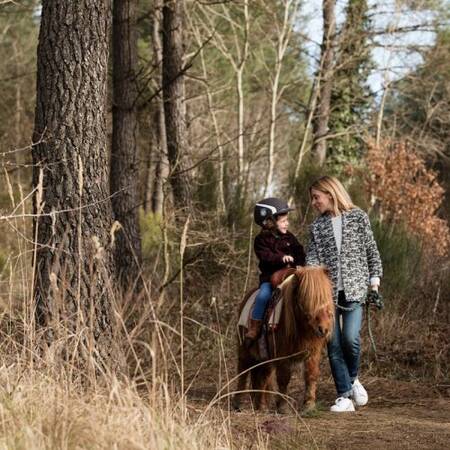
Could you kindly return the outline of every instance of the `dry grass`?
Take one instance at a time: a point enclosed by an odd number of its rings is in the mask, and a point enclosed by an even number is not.
[[[209,247],[202,263],[189,267],[177,277],[186,282],[182,291],[176,277],[163,293],[149,286],[138,304],[126,298],[116,303],[116,336],[127,357],[129,373],[119,377],[110,372],[82,372],[70,362],[57,359],[58,349],[67,345],[64,330],[54,348],[44,354],[36,352],[39,336],[35,336],[30,306],[30,243],[24,239],[31,225],[27,221],[16,220],[14,224],[18,231],[15,235],[8,230],[0,239],[8,244],[8,260],[1,278],[0,301],[0,449],[126,449],[325,448],[332,447],[334,429],[341,426],[335,418],[328,417],[324,407],[313,417],[305,421],[297,415],[285,419],[270,414],[253,414],[249,404],[246,414],[229,413],[226,401],[235,384],[229,381],[235,376],[234,346],[235,312],[244,285],[250,286],[254,281],[246,270],[249,259],[221,242]],[[391,417],[387,401],[390,379],[419,380],[438,385],[448,378],[449,326],[439,312],[424,320],[424,309],[391,305],[383,313],[373,314],[373,327],[378,348],[378,363],[371,356],[367,336],[363,330],[364,351],[362,373],[374,385],[384,383],[378,398],[374,398],[374,415],[362,416],[361,423],[372,426],[371,421],[382,408],[387,428]],[[332,402],[335,391],[323,360],[324,374],[319,391],[319,401]],[[194,230],[188,230],[196,243],[209,242],[209,234]],[[290,391],[297,401],[302,395],[297,373]],[[405,385],[403,398],[415,402],[420,395]],[[176,267],[178,247],[174,244],[169,262]],[[165,270],[155,266],[147,271],[156,279]],[[212,268],[208,258],[219,262]],[[160,256],[160,266],[167,259]],[[73,336],[71,342],[83,341]],[[225,398],[218,402],[218,392]],[[182,310],[183,326],[179,323]],[[443,299],[440,306],[447,307]],[[189,249],[189,232],[186,244]]]
[[[176,402],[176,395],[170,395],[166,386],[159,386],[157,395],[141,394],[131,382],[120,382],[116,379],[111,379],[107,385],[102,387],[83,389],[69,380],[62,374],[58,377],[47,375],[42,371],[23,369],[17,364],[9,367],[3,366],[0,371],[2,389],[0,393],[0,447],[10,449],[109,449],[113,448],[130,449],[159,449],[165,448],[176,449],[231,448],[230,433],[223,418],[213,412],[198,422],[195,415],[183,410],[183,402]]]

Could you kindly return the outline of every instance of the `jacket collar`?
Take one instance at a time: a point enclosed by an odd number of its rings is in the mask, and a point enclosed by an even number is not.
[[[341,250],[341,254],[348,240],[348,236],[350,231],[348,227],[348,223],[349,215],[351,215],[354,210],[353,209],[346,211],[341,212],[342,221],[342,231]],[[332,223],[332,217],[330,213],[326,213],[319,217],[322,221],[323,225],[326,229],[327,233],[332,236],[334,236],[334,233]]]

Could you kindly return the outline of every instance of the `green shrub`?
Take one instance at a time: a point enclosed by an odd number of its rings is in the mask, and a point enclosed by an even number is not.
[[[141,211],[140,216],[141,237],[142,241],[142,251],[144,259],[145,259],[152,255],[159,247],[162,243],[163,239],[162,226],[162,218],[160,214],[148,213]]]
[[[420,242],[408,233],[402,226],[396,225],[392,225],[373,219],[372,224],[374,234],[380,253],[383,264],[383,273],[382,288],[385,296],[392,297],[397,296],[405,298],[412,293],[417,282],[420,277],[420,273],[422,254]]]

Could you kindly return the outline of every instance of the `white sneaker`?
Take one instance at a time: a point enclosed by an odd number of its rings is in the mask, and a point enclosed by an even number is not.
[[[336,399],[335,403],[330,409],[331,412],[354,412],[355,408],[353,402],[350,398],[340,397]]]
[[[363,406],[367,404],[368,402],[368,394],[366,390],[363,386],[359,381],[358,379],[355,379],[352,385],[352,395],[351,395],[354,401],[357,406]]]

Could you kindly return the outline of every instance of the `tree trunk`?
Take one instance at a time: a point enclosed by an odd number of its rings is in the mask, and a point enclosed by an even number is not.
[[[114,0],[113,13],[113,124],[110,180],[114,218],[122,225],[116,236],[115,257],[117,268],[118,279],[124,292],[130,291],[139,278],[140,268],[142,258],[139,225],[139,195],[138,186],[139,178],[138,173],[136,101],[138,93],[137,82],[137,47],[136,14],[137,2],[133,0]]]
[[[141,187],[140,194],[144,212],[148,214],[151,210],[151,200],[153,193],[153,165],[154,167],[153,160],[155,151],[155,140],[156,140],[153,129],[148,144],[148,150],[146,154],[145,154],[143,174],[141,180]],[[154,128],[151,120],[151,127]]]
[[[58,341],[58,336],[73,336],[72,341],[65,341],[64,350],[73,353],[69,346],[73,340],[79,353],[100,357],[103,362],[112,355],[112,293],[110,279],[114,266],[110,248],[110,236],[112,212],[109,194],[108,155],[105,116],[105,104],[107,80],[109,32],[111,20],[109,0],[69,2],[62,0],[43,0],[37,59],[37,93],[34,136],[33,161],[33,183],[36,190],[33,203],[35,216],[34,237],[36,244],[36,256],[34,262],[34,297],[36,304],[37,326],[46,327],[48,343]]]
[[[321,48],[321,59],[319,79],[320,86],[319,91],[319,96],[313,122],[313,142],[312,151],[318,164],[322,166],[326,158],[326,136],[328,133],[328,125],[330,114],[330,101],[332,89],[333,77],[334,44],[336,32],[335,5],[335,0],[323,0],[323,38]]]
[[[151,204],[153,213],[162,214],[163,203],[164,199],[164,192],[163,187],[168,175],[169,168],[167,158],[167,142],[165,121],[164,112],[164,104],[162,95],[158,95],[156,99],[157,111],[155,115],[154,128],[157,139],[157,151],[153,183]],[[153,26],[153,45],[157,68],[157,73],[158,87],[162,86],[162,75],[163,53],[161,40],[162,4],[162,0],[155,0],[155,6]]]
[[[182,1],[164,0],[163,13],[163,68],[162,81],[168,157],[170,170],[170,180],[173,192],[175,209],[181,212],[191,206],[190,184],[185,162],[187,145],[184,100],[183,50],[182,17]]]

